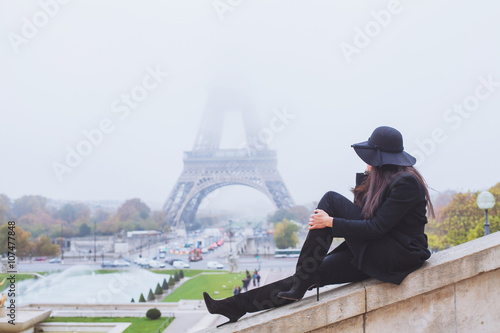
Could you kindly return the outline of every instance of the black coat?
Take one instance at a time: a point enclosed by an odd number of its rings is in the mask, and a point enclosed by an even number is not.
[[[427,237],[424,232],[424,227],[427,222],[426,213],[426,198],[424,185],[418,181],[416,177],[409,173],[402,173],[394,178],[384,191],[382,203],[371,220],[351,220],[335,217],[333,221],[333,233],[335,237],[344,237],[347,241],[334,250],[340,249],[348,245],[354,255],[353,264],[359,269],[370,276],[383,281],[400,284],[406,276],[423,265],[424,261],[430,257],[427,241]]]

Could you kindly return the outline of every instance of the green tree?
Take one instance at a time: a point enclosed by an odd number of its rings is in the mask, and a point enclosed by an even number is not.
[[[180,280],[178,272],[175,272],[174,275],[174,280],[175,282],[179,282]]]
[[[162,289],[166,290],[170,289],[169,288],[168,284],[165,278],[164,279],[162,285]]]
[[[175,284],[175,280],[174,280],[172,275],[171,274],[169,280],[168,285],[170,286],[174,286]]]
[[[85,223],[84,223],[80,226],[79,231],[79,236],[83,237],[89,235],[91,232],[91,228]]]
[[[6,223],[0,226],[0,254],[4,254],[8,252],[9,243],[8,242],[9,231],[12,233],[13,230],[15,233],[15,248],[17,257],[25,257],[29,255],[33,249],[34,245],[30,240],[31,234],[30,232],[24,230],[20,226],[16,225],[14,229],[11,228],[9,229],[9,225]]]
[[[429,225],[426,229],[429,239],[429,247],[434,250],[439,250],[454,246],[484,236],[485,215],[483,210],[479,209],[476,202],[479,192],[469,192],[465,193],[457,193],[453,194],[448,204],[440,209],[437,213],[437,219],[429,221]],[[500,210],[499,205],[496,205],[489,211],[490,215],[490,232],[495,232],[500,230]],[[500,200],[500,182],[488,190],[494,195],[497,202]]]
[[[293,248],[298,244],[299,240],[296,232],[299,230],[299,227],[295,224],[284,218],[283,221],[275,224],[274,229],[274,238],[275,244],[278,249]]]
[[[141,293],[140,297],[138,302],[146,302],[144,295]]]
[[[158,296],[163,294],[163,291],[159,283],[158,283],[155,290],[155,295],[159,295]]]
[[[156,300],[155,299],[155,297],[153,292],[151,288],[149,291],[149,292],[147,300],[150,301]]]
[[[35,256],[55,256],[59,254],[60,252],[60,246],[52,243],[50,239],[44,234],[42,234],[39,238],[34,241],[34,251],[33,251]]]

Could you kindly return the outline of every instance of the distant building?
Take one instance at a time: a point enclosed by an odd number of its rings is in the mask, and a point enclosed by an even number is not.
[[[141,231],[131,231],[127,232],[127,238],[130,238],[138,236],[152,236],[159,235],[163,234],[159,231],[155,230],[143,230]]]

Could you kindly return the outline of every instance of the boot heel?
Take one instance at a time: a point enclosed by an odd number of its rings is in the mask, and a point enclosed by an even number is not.
[[[232,320],[228,321],[217,326],[215,327],[218,328],[227,324],[235,322],[236,321],[230,321]]]

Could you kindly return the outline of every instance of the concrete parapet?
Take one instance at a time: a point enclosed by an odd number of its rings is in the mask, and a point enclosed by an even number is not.
[[[274,332],[459,332],[500,332],[500,232],[433,254],[423,267],[409,275],[399,286],[372,279],[361,282],[344,285],[322,293],[319,302],[313,297],[275,309],[244,317],[236,323],[226,325],[218,329],[210,329],[205,332],[257,332],[261,333]]]

